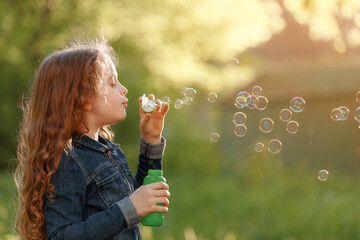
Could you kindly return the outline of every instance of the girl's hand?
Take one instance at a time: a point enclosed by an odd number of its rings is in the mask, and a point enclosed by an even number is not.
[[[151,184],[140,186],[136,191],[131,194],[130,198],[136,210],[138,215],[140,218],[154,212],[168,212],[168,208],[169,202],[168,198],[170,197],[170,192],[168,191],[169,187],[166,183],[162,182],[157,182]],[[156,205],[159,203],[165,204],[163,206]]]
[[[153,113],[145,113],[142,108],[141,105],[142,101],[142,97],[139,98],[140,118],[140,129],[142,136],[143,139],[147,142],[151,144],[156,144],[161,142],[161,138],[162,132],[164,125],[164,120],[165,116],[169,109],[169,103],[165,103],[164,107],[161,109],[162,104],[160,100],[156,99],[157,106]],[[151,94],[147,97],[155,99],[154,95],[152,94]]]

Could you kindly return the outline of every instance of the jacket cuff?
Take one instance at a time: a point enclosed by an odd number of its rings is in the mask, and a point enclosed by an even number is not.
[[[166,144],[166,139],[163,137],[161,137],[161,143],[155,144],[151,144],[147,142],[141,137],[140,144],[140,153],[146,157],[150,159],[159,159],[163,157]]]
[[[126,197],[116,203],[122,212],[127,223],[128,227],[139,223],[140,221],[140,219],[138,215],[134,206],[129,197]]]

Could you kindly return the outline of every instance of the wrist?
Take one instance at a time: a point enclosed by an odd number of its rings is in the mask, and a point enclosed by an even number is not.
[[[148,143],[151,144],[157,144],[161,143],[161,136],[157,137],[153,137],[143,136],[142,134],[142,139]]]

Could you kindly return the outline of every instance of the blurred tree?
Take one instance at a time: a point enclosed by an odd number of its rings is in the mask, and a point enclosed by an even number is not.
[[[320,0],[256,0],[252,1],[240,0],[203,0],[191,1],[173,0],[167,1],[151,0],[147,1],[131,0],[118,1],[112,0],[95,1],[66,0],[18,1],[2,0],[0,4],[0,68],[2,75],[0,91],[0,120],[2,124],[0,131],[0,168],[5,167],[9,159],[15,156],[15,140],[20,113],[17,106],[21,95],[28,89],[35,69],[41,58],[70,39],[85,35],[103,34],[110,39],[115,49],[119,53],[121,66],[120,77],[126,81],[133,95],[129,91],[129,97],[135,99],[146,89],[156,89],[159,93],[174,92],[175,88],[186,85],[193,85],[203,89],[220,90],[225,94],[229,90],[246,85],[256,77],[256,70],[253,60],[246,58],[246,50],[263,44],[285,28],[286,24],[282,16],[284,11],[290,11],[298,22],[309,25],[309,33],[313,40],[330,40],[334,42],[334,48],[340,52],[346,51],[346,46],[355,47],[359,45],[360,9],[359,2],[355,0],[338,0],[334,1]],[[241,60],[236,69],[227,67],[228,62],[233,56]],[[135,126],[136,121],[127,121],[125,132],[132,130],[128,126]],[[346,20],[348,28],[341,29],[338,23]]]

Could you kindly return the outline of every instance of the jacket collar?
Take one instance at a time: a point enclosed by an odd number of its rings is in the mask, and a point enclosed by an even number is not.
[[[105,150],[109,148],[113,150],[118,148],[120,144],[116,144],[109,140],[99,135],[99,141],[97,141],[85,135],[81,135],[78,137],[74,138],[74,141],[84,146],[101,152],[105,152]]]

